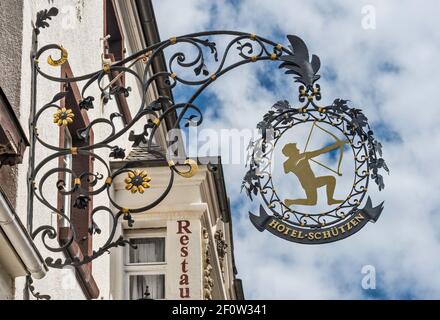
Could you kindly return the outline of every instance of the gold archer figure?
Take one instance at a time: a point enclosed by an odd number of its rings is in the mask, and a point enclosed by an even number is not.
[[[341,176],[340,169],[340,165],[342,160],[343,150],[343,146],[350,142],[339,140],[336,136],[324,129],[318,126],[315,121],[312,127],[309,136],[305,150],[301,153],[297,147],[296,143],[290,143],[284,146],[282,150],[283,154],[289,159],[284,164],[284,173],[292,173],[297,176],[306,194],[307,199],[285,199],[284,204],[288,207],[292,205],[300,205],[313,206],[317,204],[317,189],[321,187],[326,186],[327,201],[328,205],[333,205],[343,203],[343,200],[334,199],[334,193],[336,185],[336,178],[333,176],[324,176],[316,177],[310,165],[309,160],[314,162]],[[336,139],[336,143],[315,151],[306,152],[307,147],[314,126],[316,126]],[[318,156],[329,152],[340,147],[341,155],[339,161],[337,172],[313,159]]]

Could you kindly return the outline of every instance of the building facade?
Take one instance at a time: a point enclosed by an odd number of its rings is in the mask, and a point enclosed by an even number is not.
[[[118,223],[115,238],[121,236],[138,249],[129,246],[112,248],[110,256],[106,254],[82,266],[58,269],[47,268],[44,258],[49,257],[62,260],[90,256],[108,238],[112,223],[105,214],[94,214],[93,209],[101,206],[116,210],[105,193],[93,196],[85,208],[77,205],[79,194],[65,195],[68,186],[87,182],[75,179],[72,173],[91,172],[105,172],[105,167],[94,157],[74,153],[55,158],[45,164],[45,172],[55,167],[64,169],[46,177],[36,175],[35,181],[29,181],[29,166],[33,161],[38,164],[51,155],[51,151],[40,144],[36,146],[34,159],[29,157],[28,141],[29,131],[35,129],[29,124],[31,99],[31,60],[33,27],[29,21],[34,21],[38,12],[51,6],[57,7],[60,13],[50,21],[50,28],[41,30],[39,45],[57,43],[67,49],[69,59],[58,67],[42,65],[48,56],[40,57],[41,68],[53,77],[70,78],[101,69],[105,63],[112,64],[160,40],[151,1],[137,0],[100,0],[96,1],[64,0],[13,1],[7,0],[0,3],[0,20],[1,26],[0,53],[2,99],[0,141],[1,179],[10,183],[2,185],[0,250],[0,299],[35,299],[25,276],[30,274],[33,280],[31,287],[56,299],[243,299],[243,293],[234,263],[231,215],[224,185],[221,162],[213,158],[215,165],[198,165],[197,174],[190,178],[177,176],[170,194],[157,206],[146,212],[132,214],[133,225],[122,219]],[[50,145],[70,149],[104,140],[108,134],[106,126],[93,128],[85,141],[77,133],[97,118],[113,118],[117,131],[129,124],[142,101],[143,88],[134,77],[111,72],[103,81],[105,85],[131,89],[114,93],[108,103],[101,103],[99,88],[88,87],[86,95],[96,97],[94,108],[82,109],[84,82],[62,83],[39,80],[37,85],[36,104],[38,109],[59,92],[65,92],[58,105],[75,115],[71,124],[58,126],[53,120],[53,109],[41,115],[36,125],[38,138]],[[107,150],[100,149],[95,152],[113,171],[135,160],[137,165],[131,168],[149,175],[151,187],[144,194],[129,192],[126,180],[122,177],[113,181],[111,191],[113,198],[129,207],[150,202],[164,189],[170,174],[169,164],[153,157],[140,145],[134,146],[126,134],[113,143],[126,150],[123,159],[115,160]],[[67,215],[75,228],[75,240],[70,243],[68,222],[35,199],[31,205],[27,200],[29,183],[37,184],[42,180],[46,181],[42,193],[51,206]],[[163,101],[172,101],[173,97],[169,88],[160,77],[145,94],[147,101],[154,101],[161,97],[168,97]],[[167,146],[167,131],[178,118],[171,112],[160,127],[153,142],[158,148],[165,150]],[[49,241],[37,235],[33,240],[29,234],[44,224],[56,230],[57,236]],[[156,56],[148,75],[166,70],[164,56]],[[133,70],[142,73],[147,57],[133,65]],[[135,132],[141,132],[148,118],[130,128]],[[91,232],[91,223],[99,224],[99,232]],[[56,254],[47,249],[66,247]]]

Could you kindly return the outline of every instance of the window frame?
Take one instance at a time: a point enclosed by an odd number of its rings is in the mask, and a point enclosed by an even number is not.
[[[104,19],[103,23],[104,27],[104,32],[103,37],[110,35],[111,37],[105,41],[104,48],[105,58],[110,59],[112,63],[123,59],[126,53],[125,42],[125,38],[122,26],[114,0],[103,0],[104,12]],[[122,114],[122,118],[125,125],[129,124],[132,120],[132,115],[126,98],[122,92],[114,96],[120,113]],[[122,75],[114,84],[125,88],[125,75]],[[117,77],[119,72],[110,72],[109,76],[110,82]]]
[[[63,206],[64,213],[70,220],[72,211],[72,195],[64,195],[63,200],[62,206]],[[70,132],[67,127],[64,127],[63,138],[63,148],[73,148],[73,139]],[[71,154],[67,154],[62,158],[63,168],[68,169],[73,171],[73,157]],[[63,176],[64,181],[67,189],[70,189],[72,185],[72,174],[65,172]],[[68,223],[63,217],[59,223],[64,227],[68,227]],[[71,143],[66,144],[67,140]]]
[[[166,298],[166,286],[167,276],[166,272],[160,272],[160,273],[152,271],[145,271],[141,272],[133,272],[127,273],[127,271],[124,275],[124,283],[126,284],[124,288],[124,293],[126,300],[131,300],[130,297],[130,276],[158,276],[163,275],[164,283],[164,297],[155,300],[165,300]]]
[[[118,11],[114,0],[104,0],[104,37],[110,35],[111,37],[105,41],[105,47],[106,53],[110,54],[115,62],[124,59],[126,53],[125,42],[125,37],[123,31],[122,24],[118,15]]]
[[[90,256],[93,252],[93,235],[89,235],[88,228],[92,218],[93,202],[93,196],[88,204],[88,206],[84,211],[73,207],[73,202],[71,199],[70,212],[70,220],[75,227],[76,237],[69,247],[63,251],[66,256],[71,258],[76,257],[82,260],[85,255]],[[75,121],[67,127],[60,127],[59,132],[59,147],[64,148],[64,140],[65,130],[68,130],[72,138],[72,143],[73,147],[80,147],[82,142],[76,139],[77,130],[86,127],[90,124],[87,112],[79,107],[81,99],[81,94],[76,82],[60,83],[60,91],[69,93],[60,102],[60,108],[64,108],[71,109],[75,115]],[[97,284],[94,279],[92,272],[92,262],[91,262],[75,268],[75,274],[79,284],[87,299],[95,299],[99,297],[99,289]],[[72,171],[80,174],[85,170],[93,173],[94,167],[93,157],[89,156],[77,155],[72,157]],[[61,245],[65,245],[72,236],[72,232],[69,227],[64,226],[62,220],[57,215],[57,220],[58,240]],[[61,67],[61,78],[74,78],[69,62],[67,60]],[[58,193],[57,208],[59,209],[64,206],[64,196]],[[94,132],[90,129],[88,145],[94,144]],[[58,166],[63,167],[64,161],[64,157],[58,157]],[[64,179],[64,175],[61,171],[58,176],[59,179]],[[90,186],[90,190],[94,189]]]
[[[122,257],[123,261],[122,265],[123,271],[123,284],[124,298],[129,301],[130,297],[130,276],[143,275],[164,275],[164,299],[166,299],[167,268],[167,235],[166,228],[156,228],[152,229],[124,229],[124,239],[128,240],[132,239],[159,238],[164,239],[164,262],[133,263],[129,263],[130,253],[129,245],[123,248],[123,253]]]
[[[91,123],[88,117],[87,111],[80,109],[79,104],[81,100],[81,93],[76,83],[74,82],[68,84],[61,83],[61,90],[69,93],[60,102],[60,107],[63,108],[71,109],[75,115],[75,122],[66,127],[62,126],[59,130],[59,147],[64,148],[65,135],[66,129],[70,133],[72,140],[72,147],[80,147],[82,143],[92,145],[94,142],[94,134],[92,129],[89,135],[89,141],[83,143],[77,136],[77,130],[86,127]],[[93,236],[89,234],[88,229],[92,218],[93,202],[92,196],[85,211],[73,208],[74,202],[71,200],[69,219],[75,227],[77,238],[75,241],[80,248],[83,255],[91,255],[93,252]],[[93,159],[91,156],[77,155],[72,157],[72,171],[79,175],[85,170],[92,173],[94,169]],[[61,78],[73,78],[74,76],[68,60],[61,67]],[[64,196],[58,194],[58,208],[64,208]],[[64,227],[62,219],[58,217],[58,230]],[[64,167],[64,157],[59,158],[59,167]],[[65,174],[59,173],[59,179],[64,179]],[[86,265],[91,269],[92,263]],[[85,237],[88,241],[82,241]],[[76,196],[75,192],[71,197]],[[67,186],[68,190],[72,186]],[[91,186],[90,191],[94,190]]]
[[[127,250],[125,250],[124,259],[124,266],[132,267],[135,266],[141,266],[160,265],[165,264],[167,263],[166,258],[166,237],[156,236],[152,237],[148,236],[149,237],[142,236],[138,236],[140,237],[127,237],[128,242],[129,241],[133,239],[163,239],[164,243],[164,261],[147,262],[131,263],[130,260],[130,246],[127,246]]]

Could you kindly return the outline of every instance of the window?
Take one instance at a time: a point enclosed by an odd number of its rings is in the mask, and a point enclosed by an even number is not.
[[[165,299],[165,277],[162,273],[162,275],[131,275],[129,280],[130,294],[130,300],[136,300],[145,297],[145,293],[147,292],[147,285],[148,287],[148,291],[150,294],[149,298],[156,299]]]
[[[123,35],[121,23],[114,0],[104,0],[104,37],[111,36],[105,42],[105,46],[104,50],[105,54],[105,58],[109,59],[114,62],[124,59],[126,49],[125,48],[124,35]],[[115,95],[116,102],[119,110],[122,115],[122,118],[125,125],[132,121],[132,117],[128,103],[124,93],[120,93]],[[121,77],[117,79],[114,85],[121,87],[125,87],[125,74]],[[110,81],[111,81],[120,74],[116,71],[109,74]]]
[[[78,136],[77,131],[86,127],[90,122],[86,111],[80,109],[79,104],[81,100],[81,93],[76,83],[73,82],[68,84],[61,84],[61,90],[67,92],[66,97],[60,101],[60,108],[71,109],[75,116],[75,121],[69,125],[60,127],[59,138],[59,146],[66,149],[73,148],[80,148],[86,145],[93,144],[94,138],[93,130],[90,133],[88,141],[83,140]],[[63,210],[65,214],[71,221],[75,228],[75,240],[81,249],[83,255],[91,255],[93,251],[92,248],[92,236],[88,233],[89,223],[93,208],[93,200],[90,199],[86,208],[82,209],[75,206],[75,200],[80,196],[88,196],[87,191],[82,194],[78,191],[70,195],[66,195],[58,194],[58,208]],[[85,173],[89,172],[93,172],[93,159],[90,155],[78,154],[75,155],[69,154],[59,158],[59,166],[74,171],[74,176],[78,178]],[[73,175],[66,172],[60,172],[59,179],[64,181],[65,185],[64,190],[67,191],[72,190],[73,184]],[[74,78],[73,73],[68,62],[61,66],[61,78]],[[59,219],[59,227],[64,228],[69,226],[68,222],[63,219]],[[86,188],[86,178],[80,181],[82,187]],[[93,191],[93,187],[89,187],[88,193]]]
[[[91,197],[86,208],[79,208],[74,204],[76,199],[81,195],[79,191],[75,191],[72,195],[63,195],[58,192],[57,207],[60,211],[62,208],[65,214],[70,220],[75,229],[75,238],[63,253],[70,259],[77,258],[81,259],[85,256],[90,256],[93,252],[93,237],[88,230],[93,208],[93,200]],[[79,148],[87,145],[93,144],[94,138],[93,130],[91,129],[88,142],[78,136],[77,131],[86,127],[90,124],[86,111],[80,109],[79,104],[81,100],[81,93],[78,86],[75,82],[61,84],[61,91],[67,92],[66,97],[60,101],[60,108],[72,109],[75,116],[75,121],[69,125],[60,127],[59,136],[59,146],[62,148]],[[84,173],[93,172],[93,159],[90,155],[78,154],[74,155],[70,154],[58,158],[59,162],[59,167],[70,169],[78,178]],[[94,299],[99,297],[99,289],[92,275],[92,262],[91,262],[75,269],[76,275],[82,289],[85,295],[88,299]],[[71,239],[72,235],[72,231],[65,219],[57,219],[58,233],[58,240],[64,247]],[[60,172],[58,177],[65,182],[65,190],[71,190],[73,183],[73,175],[65,172]],[[75,78],[67,60],[61,67],[61,78]],[[89,185],[89,190],[83,191],[83,196],[87,196],[89,192],[93,191],[93,187]],[[83,188],[87,187],[86,179],[82,179],[81,183]]]
[[[129,243],[138,247],[134,249],[130,246],[125,247],[125,262],[124,267],[126,286],[126,297],[131,300],[144,298],[147,291],[150,293],[149,298],[156,299],[165,299],[166,261],[165,246],[166,248],[165,231],[153,229],[151,230],[127,230],[126,233]]]
[[[130,244],[137,246],[137,250],[130,248],[129,253],[129,264],[138,263],[144,263],[165,262],[165,238],[142,238],[140,239],[130,239]]]
[[[114,61],[119,61],[123,59],[125,53],[124,42],[124,38],[120,21],[117,13],[115,4],[113,0],[104,0],[104,36],[110,35],[110,38],[107,40],[106,45],[107,52],[111,57]]]
[[[63,207],[64,213],[70,220],[71,212],[71,195],[64,195]],[[73,146],[72,141],[72,137],[68,129],[66,127],[64,130],[64,139],[63,137],[64,142],[63,144],[64,148],[72,148]],[[72,163],[72,155],[68,154],[63,157],[63,168],[70,170],[74,169],[73,168]],[[72,186],[72,174],[68,172],[64,173],[65,190],[70,190]],[[63,220],[61,223],[63,227],[69,226],[67,221]]]

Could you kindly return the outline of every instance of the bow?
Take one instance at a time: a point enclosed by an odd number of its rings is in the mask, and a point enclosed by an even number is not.
[[[342,143],[339,148],[340,150],[340,154],[338,163],[337,170],[335,170],[316,160],[312,159],[309,159],[313,162],[342,177],[341,166],[343,158],[343,150],[344,146]],[[336,135],[329,131],[323,128],[317,124],[317,121],[314,121],[314,122],[309,133],[307,140],[306,145],[303,152],[304,154],[306,152],[314,129],[316,127],[333,137],[336,141],[341,141]]]

